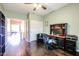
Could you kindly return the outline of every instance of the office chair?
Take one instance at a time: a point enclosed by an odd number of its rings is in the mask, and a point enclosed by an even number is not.
[[[52,50],[55,46],[57,44],[55,40],[54,39],[50,39],[50,37],[46,34],[45,33],[43,37],[44,47],[47,49]]]

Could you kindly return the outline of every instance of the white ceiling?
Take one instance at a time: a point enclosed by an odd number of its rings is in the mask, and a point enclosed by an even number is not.
[[[11,11],[22,13],[34,12],[35,13],[42,15],[44,15],[50,12],[62,7],[66,5],[68,4],[66,3],[50,3],[46,4],[47,9],[45,10],[44,10],[41,8],[37,9],[39,10],[33,11],[34,6],[32,5],[34,4],[30,4],[18,3],[4,3],[2,4],[5,9]]]

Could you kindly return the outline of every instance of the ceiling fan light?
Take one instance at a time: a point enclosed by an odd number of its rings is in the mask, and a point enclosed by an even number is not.
[[[37,5],[38,4],[34,3],[34,7],[37,7]]]
[[[38,6],[40,9],[41,5],[41,4],[39,4]]]
[[[35,8],[38,10],[39,8],[40,7]]]

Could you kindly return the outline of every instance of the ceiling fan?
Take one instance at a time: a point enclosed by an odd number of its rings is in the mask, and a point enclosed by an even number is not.
[[[46,4],[36,3],[23,3],[26,4],[33,4],[34,6],[33,11],[35,11],[40,8],[43,8],[41,9],[46,10],[47,9]]]

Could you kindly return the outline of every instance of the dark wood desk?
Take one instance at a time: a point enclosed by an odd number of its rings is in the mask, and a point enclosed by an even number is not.
[[[57,42],[57,46],[60,48],[64,49],[65,45],[65,42],[66,36],[62,36],[54,35],[50,34],[49,36],[53,38],[55,38],[56,42]]]
[[[55,35],[49,34],[49,36],[60,38],[64,38],[63,39],[67,36],[63,36]]]

